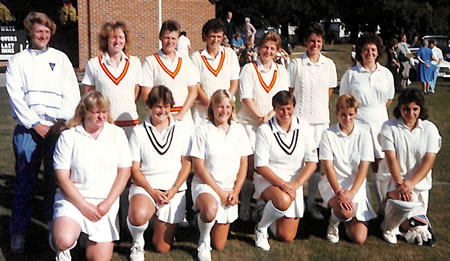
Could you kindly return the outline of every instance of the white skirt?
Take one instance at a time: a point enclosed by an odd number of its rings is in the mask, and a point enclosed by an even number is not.
[[[285,212],[285,217],[292,218],[301,218],[303,217],[305,208],[304,204],[303,189],[303,185],[296,190],[296,197],[289,207]],[[262,175],[256,174],[255,174],[253,178],[254,188],[255,186],[255,191],[253,195],[253,198],[258,199],[260,198],[262,193],[268,188],[273,185],[266,180]]]
[[[185,215],[186,201],[185,191],[181,191],[175,194],[169,203],[164,205],[160,205],[156,204],[155,200],[151,197],[145,189],[139,186],[133,184],[130,186],[128,199],[130,200],[133,196],[138,194],[142,194],[148,197],[152,201],[155,206],[157,210],[156,214],[158,219],[166,223],[173,224],[179,223],[183,221]]]
[[[377,216],[372,206],[369,198],[367,194],[368,188],[366,181],[364,181],[357,193],[355,195],[352,202],[355,209],[355,216],[358,221],[369,221]],[[323,206],[328,208],[328,202],[331,198],[335,196],[334,191],[329,183],[327,177],[326,179],[326,175],[319,183],[318,187],[320,194],[323,199]],[[346,186],[340,183],[343,189],[347,190],[351,189],[352,183],[350,183]]]
[[[83,215],[78,208],[73,205],[72,203],[65,199],[64,195],[60,190],[55,195],[54,209],[53,220],[60,217],[67,217],[73,219],[79,224],[82,232],[88,235],[88,240],[95,242],[109,242],[119,240],[119,221],[118,216],[119,204],[119,200],[116,200],[106,215],[96,222],[91,221],[85,217]],[[98,199],[86,198],[87,201],[92,204],[97,205],[105,199]]]
[[[207,193],[213,196],[216,200],[218,205],[218,209],[217,211],[215,220],[220,224],[226,224],[234,222],[238,217],[238,204],[231,206],[222,206],[219,195],[207,184],[201,184],[192,182],[192,196],[194,204],[194,208],[196,209],[195,203],[198,196],[203,193]]]

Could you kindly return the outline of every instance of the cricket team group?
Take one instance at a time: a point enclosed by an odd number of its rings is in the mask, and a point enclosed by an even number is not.
[[[332,208],[326,238],[333,243],[339,242],[339,224],[343,223],[349,240],[363,245],[368,235],[368,221],[382,214],[384,218],[381,227],[383,238],[394,245],[399,234],[413,244],[432,243],[431,225],[426,215],[432,183],[431,171],[442,142],[437,127],[429,121],[423,93],[411,87],[400,92],[392,120],[387,112],[395,93],[391,71],[377,63],[383,51],[383,41],[374,33],[365,33],[356,42],[356,65],[346,71],[341,80],[334,111],[338,122],[330,127],[329,100],[338,83],[335,63],[320,52],[325,38],[323,29],[317,24],[310,25],[304,38],[306,52],[285,66],[273,62],[281,47],[280,36],[274,32],[267,32],[258,44],[258,59],[240,68],[235,51],[222,45],[226,28],[220,19],[210,19],[204,24],[201,35],[206,47],[189,55],[180,54],[176,48],[181,29],[178,22],[171,20],[164,21],[159,33],[162,48],[142,62],[129,54],[131,39],[130,30],[124,22],[104,23],[98,37],[100,55],[89,60],[80,89],[72,66],[66,54],[47,45],[57,26],[45,13],[31,12],[23,21],[31,46],[9,59],[6,81],[13,117],[17,122],[13,136],[16,178],[10,225],[12,253],[24,253],[25,237],[31,219],[37,172],[44,161],[45,195],[45,214],[48,219],[49,244],[56,253],[56,260],[71,260],[70,250],[75,246],[81,233],[87,234],[86,259],[91,260],[112,260],[114,241],[119,240],[119,197],[128,186],[128,215],[124,217],[133,240],[129,260],[144,260],[144,233],[153,217],[152,242],[157,251],[164,253],[171,249],[178,224],[185,220],[187,207],[195,209],[199,235],[197,256],[199,260],[211,260],[212,247],[221,251],[225,246],[231,223],[239,218],[245,221],[256,215],[255,247],[270,251],[269,234],[282,241],[294,241],[305,210],[317,219],[325,218],[316,204],[316,193],[320,193],[324,207]],[[372,171],[379,209],[373,210],[367,180],[370,167]],[[146,119],[139,124],[136,102],[142,98],[148,110]],[[308,197],[305,203],[303,188],[307,182]],[[239,111],[235,110],[236,96],[242,105]],[[249,207],[252,197],[257,206]],[[193,206],[186,203],[192,197]]]

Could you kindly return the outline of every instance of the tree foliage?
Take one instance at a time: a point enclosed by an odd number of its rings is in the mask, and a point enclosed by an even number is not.
[[[227,11],[232,11],[238,22],[242,21],[245,16],[252,17],[252,23],[258,27],[263,28],[281,25],[285,28],[288,24],[299,26],[300,31],[313,22],[322,22],[326,30],[330,19],[340,18],[352,40],[356,39],[359,32],[371,31],[375,32],[379,29],[381,34],[387,37],[405,32],[409,37],[415,34],[443,34],[448,35],[450,30],[450,6],[447,0],[330,0],[326,1],[308,0],[242,0],[238,1],[222,0],[217,3],[217,16],[224,16]]]

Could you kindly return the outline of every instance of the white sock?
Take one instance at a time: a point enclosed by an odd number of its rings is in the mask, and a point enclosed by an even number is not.
[[[213,222],[206,223],[201,220],[200,215],[198,215],[198,225],[200,233],[199,244],[206,242],[207,245],[210,246],[210,233],[215,223],[215,220],[211,221]]]
[[[262,232],[267,232],[267,228],[274,222],[280,218],[284,216],[285,212],[281,211],[274,207],[274,206],[271,200],[266,203],[261,220],[257,225],[258,229]]]
[[[321,174],[320,172],[314,172],[308,181],[308,191],[307,208],[309,209],[315,205],[315,201],[318,188],[318,183],[320,182]]]
[[[330,224],[335,225],[339,224],[342,221],[334,214],[334,210],[332,208],[331,213],[331,215],[329,221]]]
[[[241,207],[248,209],[249,209],[249,206],[251,199],[253,191],[253,184],[251,180],[245,179],[240,193],[241,199]]]
[[[133,239],[133,243],[140,243],[145,244],[144,235],[144,233],[147,228],[149,223],[147,221],[144,225],[140,226],[135,226],[130,223],[129,218],[128,216],[127,218],[127,222],[128,228]]]

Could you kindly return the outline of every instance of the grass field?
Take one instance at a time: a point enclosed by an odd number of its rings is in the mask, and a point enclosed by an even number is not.
[[[327,221],[315,221],[306,215],[302,221],[295,241],[291,243],[285,243],[270,239],[271,249],[268,253],[254,247],[253,223],[244,223],[237,221],[232,225],[227,246],[223,251],[212,251],[213,260],[372,260],[448,260],[450,256],[450,251],[448,247],[450,242],[450,222],[448,218],[450,214],[449,194],[450,190],[450,176],[447,172],[450,168],[450,149],[449,145],[450,133],[450,81],[438,81],[437,94],[426,96],[426,105],[429,110],[430,118],[438,127],[443,140],[442,147],[433,169],[433,186],[430,196],[429,216],[433,224],[433,230],[437,239],[437,243],[434,248],[410,245],[403,241],[399,241],[398,245],[391,245],[383,241],[379,227],[380,219],[373,220],[369,225],[369,237],[365,244],[361,246],[350,243],[346,238],[341,228],[341,241],[336,245],[328,242],[325,238]],[[16,124],[10,115],[10,108],[6,88],[0,88],[0,144],[0,260],[52,260],[55,256],[48,246],[46,227],[42,221],[42,197],[40,192],[43,185],[41,179],[37,187],[36,205],[30,230],[27,235],[26,254],[22,256],[13,256],[9,254],[9,238],[8,227],[15,179],[14,172],[14,157],[11,143],[13,130]],[[173,248],[168,254],[157,254],[151,244],[151,229],[146,232],[146,260],[192,260],[196,258],[196,243],[198,239],[198,231],[193,228],[183,228],[178,230]],[[325,54],[336,61],[339,79],[350,64],[348,45],[327,46]],[[126,238],[115,246],[113,260],[128,260],[129,249],[131,245],[130,238]],[[83,250],[77,246],[72,253],[75,260],[83,260]],[[139,113],[144,119],[146,111],[141,101],[139,107]],[[336,123],[333,106],[330,106],[332,124]],[[338,94],[334,93],[330,104],[333,104]],[[414,83],[411,88],[420,88],[419,83]],[[395,99],[389,111],[397,104]],[[301,53],[302,47],[295,50]],[[324,213],[328,214],[328,210],[323,209]]]

